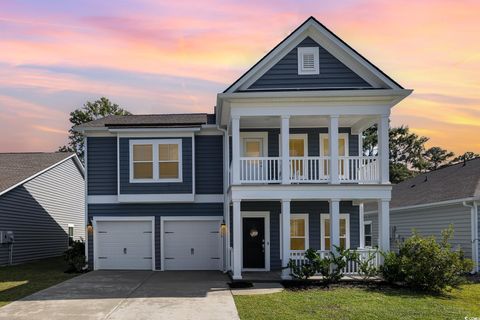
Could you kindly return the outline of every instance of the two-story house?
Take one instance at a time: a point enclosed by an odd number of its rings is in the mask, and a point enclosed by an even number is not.
[[[233,279],[241,279],[244,271],[283,270],[283,277],[288,278],[290,270],[284,269],[290,259],[301,261],[305,249],[312,248],[325,252],[337,246],[363,249],[363,202],[378,201],[379,247],[387,251],[389,247],[389,206],[391,187],[389,180],[388,133],[390,109],[412,92],[402,87],[312,17],[307,20],[222,93],[218,94],[215,114],[181,114],[110,116],[76,127],[86,138],[87,195],[88,257],[90,266],[96,269],[211,270],[231,271]],[[378,156],[363,156],[362,131],[376,124],[378,128]]]

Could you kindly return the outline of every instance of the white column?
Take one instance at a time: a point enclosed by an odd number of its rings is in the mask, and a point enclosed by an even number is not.
[[[289,116],[281,116],[281,153],[280,158],[281,156],[282,179],[282,184],[290,184],[290,175],[289,152]]]
[[[238,280],[242,279],[241,271],[242,267],[242,246],[241,213],[241,207],[240,209],[241,204],[240,200],[233,200],[233,260],[233,273],[232,277],[234,280]]]
[[[365,245],[365,235],[364,216],[364,204],[363,202],[359,204],[359,227],[360,243],[359,247],[364,249]]]
[[[281,207],[282,217],[282,275],[282,279],[290,279],[290,271],[287,267],[290,257],[290,199],[283,199]]]
[[[378,152],[380,163],[380,183],[385,184],[390,183],[389,176],[389,115],[382,115],[378,123],[378,129],[377,133],[378,137]]]
[[[240,117],[234,116],[231,121],[232,139],[232,176],[233,184],[240,184]]]
[[[389,212],[389,200],[378,200],[378,230],[379,228],[378,237],[378,243],[380,250],[385,251],[385,252],[390,250],[390,235]]]
[[[330,244],[331,242],[330,248],[326,248],[326,249],[330,249],[332,251],[336,251],[335,246],[339,247],[340,245],[340,224],[339,226],[340,220],[340,211],[339,207],[340,201],[339,199],[331,199],[330,202]]]
[[[328,129],[329,135],[329,149],[330,159],[329,166],[330,180],[332,184],[338,184],[339,182],[338,156],[338,115],[332,115],[329,119],[329,125]]]
[[[358,154],[360,157],[363,156],[363,141],[364,143],[363,135],[363,131],[359,130],[358,135],[358,144],[359,152]]]

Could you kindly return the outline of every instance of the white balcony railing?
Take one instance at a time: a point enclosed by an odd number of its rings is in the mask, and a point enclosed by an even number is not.
[[[360,261],[368,261],[372,255],[374,255],[372,259],[368,262],[371,266],[380,267],[380,255],[377,249],[368,249],[357,249],[355,250],[359,256]],[[297,266],[301,266],[308,262],[305,256],[305,251],[292,250],[290,254],[290,260],[294,261]],[[358,275],[358,271],[359,267],[357,261],[353,260],[348,260],[346,266],[342,272],[346,275]],[[316,252],[319,253],[320,257],[323,258],[330,252],[326,250],[320,250]]]
[[[240,183],[278,183],[282,181],[281,162],[281,157],[240,157]],[[289,157],[290,170],[289,174],[290,182],[295,183],[328,183],[330,179],[329,168],[330,157],[308,156],[310,157]],[[339,178],[340,182],[349,183],[379,183],[379,164],[378,157],[355,156],[349,157],[339,157]]]

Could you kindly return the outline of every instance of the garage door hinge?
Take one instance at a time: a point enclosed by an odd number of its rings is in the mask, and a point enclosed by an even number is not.
[[[98,231],[99,235],[101,233],[108,233],[105,231]]]
[[[98,259],[107,259],[107,257],[98,257]]]
[[[150,259],[151,261],[152,257],[143,257],[143,259]]]
[[[218,234],[220,232],[218,231],[211,231],[210,233]]]
[[[163,258],[166,260],[172,260],[176,258],[168,257]]]
[[[163,233],[168,234],[173,234],[175,232],[170,232],[166,231]]]
[[[149,231],[144,231],[143,233],[151,234],[153,232]]]
[[[211,259],[219,260],[221,258],[217,257],[211,257]]]

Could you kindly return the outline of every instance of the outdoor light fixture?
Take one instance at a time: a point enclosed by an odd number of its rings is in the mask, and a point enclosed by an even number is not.
[[[93,232],[93,226],[90,220],[89,223],[87,225],[87,232],[88,234],[92,234]]]
[[[222,221],[221,225],[220,226],[220,232],[221,236],[225,236],[227,233],[227,226],[225,222],[226,221]]]

